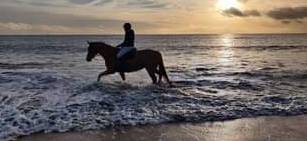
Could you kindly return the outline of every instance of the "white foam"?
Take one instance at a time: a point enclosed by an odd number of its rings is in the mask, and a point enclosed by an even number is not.
[[[190,83],[184,80],[174,83],[181,87],[173,88],[160,87],[148,84],[140,85],[112,82],[97,83],[92,81],[87,81],[75,79],[71,76],[48,71],[31,71],[5,72],[0,74],[1,79],[0,112],[0,140],[8,140],[21,135],[26,135],[37,132],[62,132],[76,130],[101,129],[116,126],[129,125],[154,124],[168,122],[176,122],[187,121],[194,122],[218,120],[225,120],[237,118],[265,115],[293,115],[307,113],[306,100],[306,96],[296,93],[296,96],[284,94],[273,94],[267,93],[260,87],[264,87],[261,83],[257,84],[250,84],[244,81],[240,82],[206,80]],[[238,90],[246,92],[242,95]],[[218,94],[211,94],[214,90]],[[226,93],[222,95],[218,93]]]

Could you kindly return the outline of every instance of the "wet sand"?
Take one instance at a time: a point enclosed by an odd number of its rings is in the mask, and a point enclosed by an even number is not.
[[[270,117],[248,118],[222,122],[217,122],[197,123],[193,124],[189,123],[154,125],[113,129],[98,131],[75,132],[63,133],[36,134],[19,138],[17,141],[46,141],[44,140],[53,141],[307,141],[307,116],[296,116],[294,117]]]

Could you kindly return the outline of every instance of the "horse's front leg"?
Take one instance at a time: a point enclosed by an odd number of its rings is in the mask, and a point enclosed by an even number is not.
[[[115,73],[114,71],[107,70],[103,72],[98,75],[97,81],[99,82],[101,78],[101,77]]]
[[[123,72],[119,72],[120,75],[123,81],[125,81],[126,80],[125,73]]]

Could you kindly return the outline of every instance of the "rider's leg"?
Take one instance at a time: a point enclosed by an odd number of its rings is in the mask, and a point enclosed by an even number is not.
[[[122,47],[117,55],[117,59],[122,60],[123,60],[127,53],[128,53],[134,49],[131,47]]]
[[[135,49],[132,47],[122,47],[117,55],[118,62],[117,67],[119,71],[122,71],[126,70],[128,66],[127,67],[126,61],[128,57],[129,59],[129,53]]]

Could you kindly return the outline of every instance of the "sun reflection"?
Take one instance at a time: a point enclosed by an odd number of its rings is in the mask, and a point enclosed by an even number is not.
[[[221,36],[222,44],[226,47],[233,47],[234,45],[234,38],[232,34],[226,34]]]
[[[233,35],[229,34],[225,34],[227,35],[222,35],[220,39],[222,45],[223,45],[219,50],[217,53],[218,53],[219,59],[220,60],[218,60],[221,65],[226,66],[231,66],[235,64],[234,59],[234,53],[235,53],[233,49],[234,43]]]

